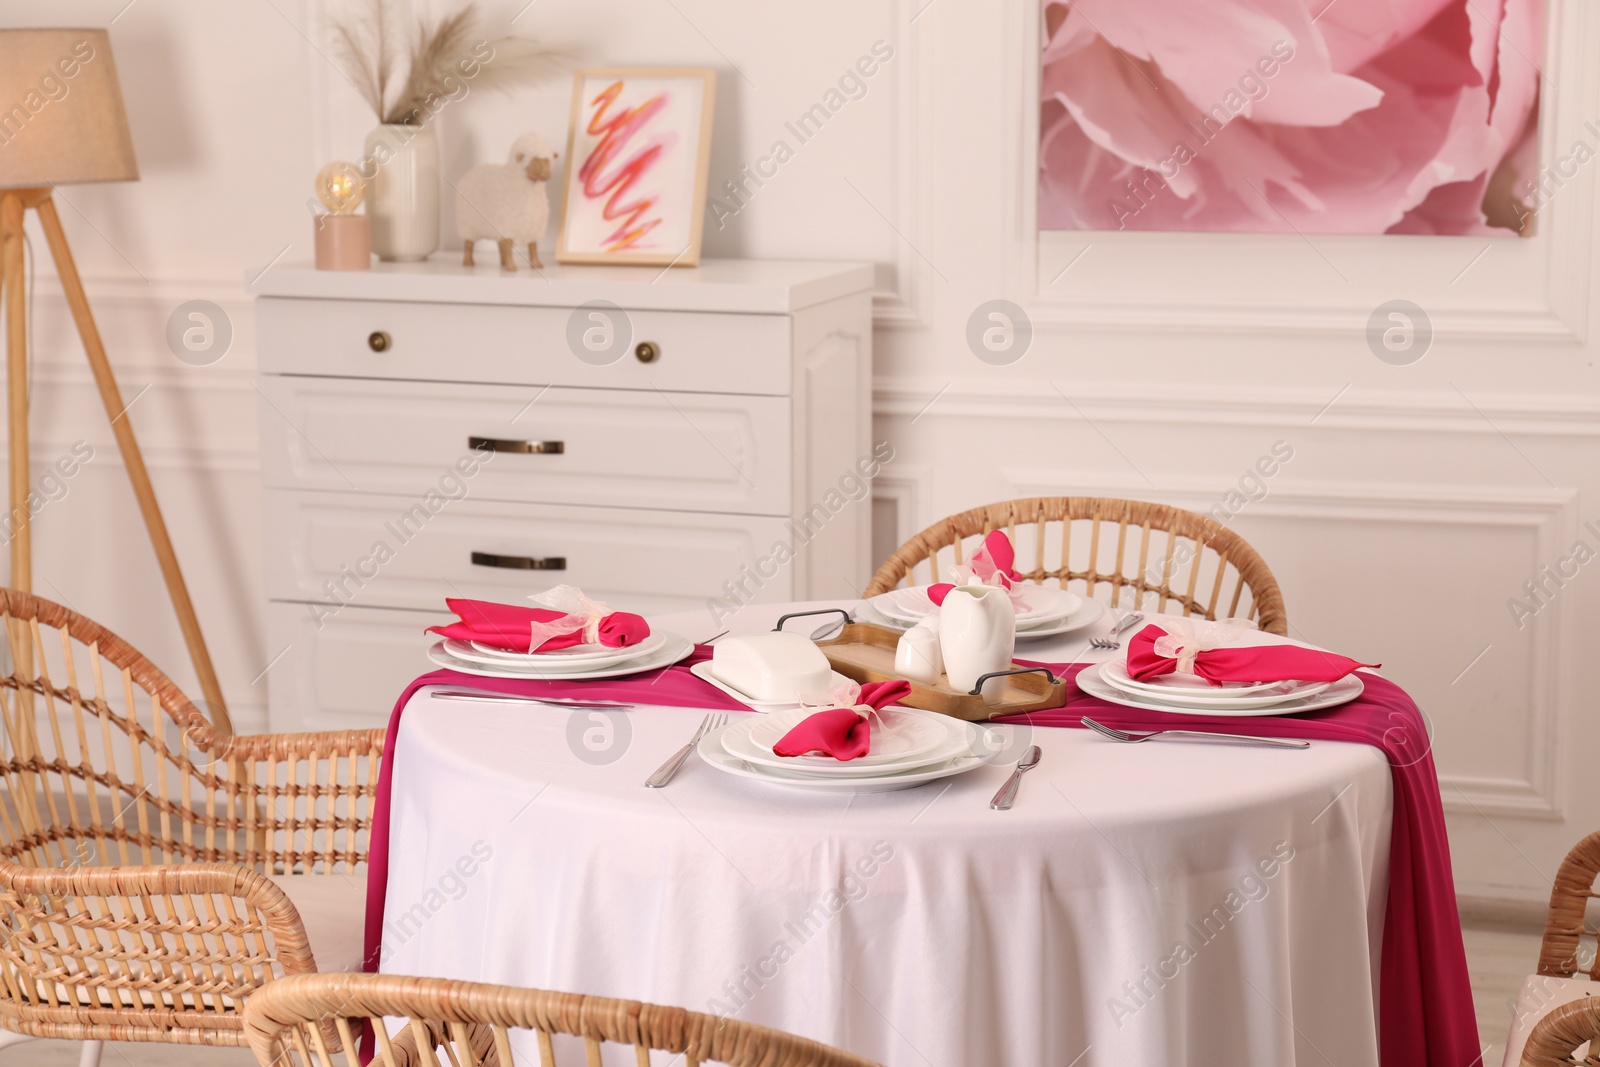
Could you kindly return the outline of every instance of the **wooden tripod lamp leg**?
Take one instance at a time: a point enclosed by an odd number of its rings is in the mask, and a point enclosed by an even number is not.
[[[31,534],[27,498],[30,491],[26,333],[23,246],[24,201],[19,191],[0,193],[0,292],[5,300],[8,401],[8,438],[10,486],[10,512],[3,525],[10,528],[11,585],[19,590],[31,591]]]
[[[36,207],[101,397],[108,414],[168,590],[215,727],[226,736],[232,732],[231,722],[203,635],[129,418],[52,199],[44,198]]]

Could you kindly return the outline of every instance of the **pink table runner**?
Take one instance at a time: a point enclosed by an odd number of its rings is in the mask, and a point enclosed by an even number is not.
[[[1365,692],[1357,701],[1325,711],[1286,717],[1207,717],[1169,714],[1111,704],[1072,688],[1065,707],[994,720],[1003,723],[1080,727],[1084,714],[1117,729],[1210,728],[1233,733],[1366,743],[1382,750],[1390,762],[1394,786],[1388,896],[1380,970],[1379,1009],[1380,1060],[1384,1067],[1472,1067],[1481,1060],[1440,796],[1426,728],[1416,704],[1395,683],[1364,673]],[[442,669],[418,678],[401,694],[389,720],[374,801],[370,839],[364,970],[377,971],[387,887],[392,759],[402,712],[414,693],[423,686],[451,684],[515,695],[618,700],[657,705],[748,711],[747,707],[689,673],[688,666],[709,658],[710,647],[699,645],[687,660],[660,671],[618,679],[574,682],[485,678]],[[1073,680],[1085,665],[1032,662]]]
[[[1354,702],[1319,712],[1283,717],[1209,717],[1165,713],[1112,704],[1071,687],[1067,704],[1062,708],[1001,718],[995,722],[1080,727],[1084,715],[1113,728],[1135,730],[1172,728],[1203,729],[1250,735],[1366,743],[1383,751],[1391,766],[1394,802],[1389,861],[1389,884],[1380,969],[1379,1008],[1380,1061],[1384,1067],[1472,1067],[1482,1060],[1457,907],[1444,816],[1426,725],[1414,701],[1395,683],[1363,671],[1364,694]],[[1072,681],[1085,665],[1017,661],[1027,665],[1046,666]]]

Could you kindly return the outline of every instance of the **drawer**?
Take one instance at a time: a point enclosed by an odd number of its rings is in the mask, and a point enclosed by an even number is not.
[[[791,469],[790,402],[787,398],[648,391],[517,387],[265,375],[261,382],[262,471],[266,486],[421,495],[431,488],[480,500],[603,505],[786,516],[789,510]],[[476,437],[549,449],[542,452],[490,451],[464,475],[455,465],[470,453],[469,439]]]
[[[259,367],[264,373],[605,388],[787,395],[790,389],[790,320],[789,316],[648,311],[626,311],[624,329],[609,333],[613,345],[627,332],[627,349],[618,360],[601,366],[579,358],[585,332],[595,344],[607,341],[606,322],[593,320],[585,309],[273,298],[260,298],[256,304]],[[659,355],[649,364],[636,359],[634,349],[641,341],[651,343]],[[375,331],[386,335],[383,351],[375,351],[368,340]]]
[[[444,617],[444,598],[454,596],[512,601],[557,584],[574,584],[617,609],[645,614],[706,608],[708,598],[726,595],[723,583],[745,581],[746,599],[768,602],[793,599],[793,566],[771,563],[773,542],[790,543],[786,522],[777,518],[505,503],[481,500],[344,494],[302,490],[267,489],[264,501],[264,533],[267,546],[267,589],[270,599],[315,602],[323,615],[347,605],[423,609]],[[513,569],[490,565],[484,556],[510,560],[562,561],[562,569]],[[774,575],[765,581],[753,573],[759,560]]]
[[[423,630],[436,621],[431,612],[350,608],[320,619],[305,604],[268,602],[266,623],[269,658],[276,657],[266,677],[270,729],[277,732],[383,728],[396,700],[413,679],[435,668],[425,655],[429,641]]]

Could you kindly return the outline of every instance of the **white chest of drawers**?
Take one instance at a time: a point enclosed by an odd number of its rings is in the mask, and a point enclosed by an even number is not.
[[[704,609],[706,637],[720,629],[717,605],[857,595],[869,576],[870,474],[885,460],[870,440],[871,270],[868,265],[709,260],[696,270],[553,268],[509,275],[438,260],[343,274],[276,265],[252,281],[257,316],[267,608],[269,714],[275,731],[380,724],[404,684],[427,668],[423,627],[448,620],[446,596],[511,600],[565,581],[620,609],[644,613]]]

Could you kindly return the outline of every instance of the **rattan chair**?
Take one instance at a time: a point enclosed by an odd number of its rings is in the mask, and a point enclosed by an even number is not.
[[[440,979],[385,975],[328,974],[284,979],[258,992],[245,1007],[245,1021],[252,1048],[262,1067],[358,1067],[357,1044],[363,1024],[371,1024],[375,1040],[373,1064],[385,1067],[513,1067],[517,1063],[547,1067],[581,1063],[576,1057],[558,1059],[554,1034],[582,1038],[585,1065],[600,1065],[603,1042],[633,1046],[637,1064],[648,1067],[650,1049],[683,1054],[686,1067],[710,1063],[741,1067],[877,1067],[871,1061],[803,1038],[747,1022],[634,1001]],[[527,1043],[537,1042],[539,1057],[514,1058],[511,1030],[531,1031]],[[393,1038],[385,1028],[384,1018],[408,1020]]]
[[[23,592],[0,589],[0,614],[7,638],[0,670],[0,1024],[7,1034],[83,1041],[124,1040],[245,1047],[242,1000],[278,975],[311,973],[336,939],[345,958],[322,963],[357,967],[371,806],[384,732],[235,736],[225,714],[205,715],[160,671],[122,639],[73,611]],[[323,914],[329,901],[347,903],[345,914]]]
[[[1287,618],[1278,584],[1261,556],[1238,535],[1209,517],[1174,507],[1131,500],[1084,497],[1038,497],[999,502],[952,515],[926,528],[897,549],[879,569],[864,594],[873,597],[901,584],[936,582],[975,547],[977,541],[994,529],[1005,529],[1017,550],[1015,569],[1031,582],[1057,581],[1062,589],[1078,582],[1091,598],[1101,586],[1109,586],[1112,606],[1192,615],[1253,618],[1262,630],[1287,636]]]
[[[1590,899],[1600,899],[1594,884],[1600,875],[1600,831],[1589,834],[1568,852],[1555,877],[1548,909],[1537,974],[1525,987],[1517,1009],[1537,1018],[1528,1035],[1521,1062],[1530,1067],[1559,1067],[1600,1064],[1600,995],[1584,996],[1589,990],[1566,979],[1577,979],[1600,983],[1600,953],[1596,952],[1596,931],[1586,925],[1585,914]],[[1587,1044],[1587,1053],[1580,1058],[1576,1052]],[[1599,984],[1591,991],[1600,994]]]

